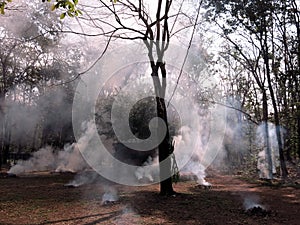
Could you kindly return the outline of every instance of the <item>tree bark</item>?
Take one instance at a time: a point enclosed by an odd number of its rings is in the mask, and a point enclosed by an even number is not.
[[[268,118],[268,107],[266,90],[262,90],[263,92],[263,121],[265,121],[264,128],[264,135],[265,135],[264,139],[266,151],[265,152],[266,161],[268,165],[268,177],[269,179],[273,179],[273,174],[272,155],[271,155],[272,153],[270,145],[269,135]]]
[[[165,64],[157,61],[156,65],[152,65],[152,76],[156,97],[157,117],[162,119],[166,126],[166,133],[163,141],[159,144],[158,149],[159,160],[160,178],[161,178],[160,185],[160,195],[174,195],[175,191],[173,190],[172,181],[172,164],[170,156],[172,154],[171,149],[170,137],[169,130],[167,114],[167,110],[164,97],[165,97],[166,85],[166,73]],[[160,81],[158,74],[159,68],[162,76],[162,81]],[[164,164],[160,163],[164,161]],[[160,129],[159,127],[156,129]]]
[[[269,50],[267,41],[268,39],[266,27],[266,18],[264,18],[264,30],[265,28],[264,46],[261,47],[264,51],[264,55],[263,55],[266,72],[267,79],[269,92],[270,92],[271,101],[273,106],[274,114],[274,119],[276,132],[276,136],[278,147],[280,160],[281,174],[283,178],[286,178],[288,173],[287,170],[284,157],[283,148],[282,137],[280,127],[280,123],[278,109],[274,92],[272,85],[271,76],[271,74],[269,62]],[[271,155],[273,153],[270,151]],[[272,159],[272,155],[270,156]],[[272,167],[271,170],[272,172]]]
[[[162,178],[166,178],[167,176],[167,179],[161,181],[160,184],[160,194],[163,195],[172,195],[175,193],[173,189],[172,182],[172,170],[171,172],[172,165],[171,158],[169,157],[172,152],[170,152],[171,148],[170,147],[170,138],[168,124],[166,108],[165,102],[164,98],[156,97],[157,109],[157,116],[162,119],[163,119],[167,127],[167,131],[165,136],[163,140],[159,145],[158,149],[159,149],[160,174],[161,179]],[[165,164],[160,163],[165,160]]]

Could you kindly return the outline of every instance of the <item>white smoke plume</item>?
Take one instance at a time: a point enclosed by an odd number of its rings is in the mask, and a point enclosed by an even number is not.
[[[105,193],[103,194],[101,204],[103,205],[115,202],[119,200],[118,192],[117,191],[114,187],[110,186],[104,186]]]
[[[16,174],[17,175],[25,173],[38,171],[55,170],[57,162],[56,161],[57,156],[55,156],[55,155],[52,148],[50,147],[45,147],[34,153],[32,157],[28,160],[19,160],[16,165],[12,166],[8,173]]]
[[[92,170],[84,159],[80,151],[80,150],[85,149],[93,135],[95,135],[95,131],[89,122],[82,125],[85,127],[85,131],[82,136],[77,142],[70,145],[65,145],[64,150],[56,151],[49,146],[45,147],[34,153],[30,159],[26,160],[19,160],[16,165],[12,166],[8,173],[19,175],[32,172],[48,171],[57,172],[69,172],[76,173],[75,178],[64,186],[73,187],[78,187],[82,185],[87,184],[93,183],[97,181],[99,177],[98,173]]]
[[[158,175],[158,159],[157,157],[153,159],[150,155],[147,160],[143,164],[143,165],[136,170],[135,173],[136,178],[140,181],[144,180],[142,179],[146,179],[151,182],[155,181],[154,180],[154,177],[157,177]],[[147,167],[149,165],[153,165],[153,164],[157,167],[153,168],[155,169]]]
[[[206,169],[207,163],[210,159],[206,156],[211,154],[207,152],[216,150],[219,146],[213,146],[216,148],[208,149],[207,146],[208,138],[219,138],[214,133],[208,134],[211,128],[207,128],[208,124],[208,115],[201,113],[201,111],[197,105],[191,105],[189,109],[181,110],[181,113],[186,113],[192,122],[187,120],[188,125],[182,125],[177,135],[173,139],[175,144],[174,149],[175,158],[180,170],[179,172],[182,180],[192,180],[196,181],[200,185],[210,186],[211,184],[205,180],[206,174]],[[154,178],[159,176],[158,159],[149,157],[145,163],[135,171],[135,175],[137,179],[141,182],[146,181],[150,181],[157,180]],[[148,165],[158,165],[154,168],[145,167]]]
[[[143,224],[143,221],[141,220],[141,216],[135,212],[133,208],[130,206],[125,206],[122,210],[121,214],[117,216],[113,222],[113,224],[117,225],[132,224]]]
[[[244,200],[243,205],[246,211],[247,210],[251,209],[257,207],[258,207],[262,209],[265,209],[266,207],[264,205],[260,204],[260,201],[259,196],[255,195],[252,195],[244,197]]]
[[[31,158],[27,160],[19,160],[16,165],[12,166],[8,172],[14,174],[18,175],[26,173],[41,171],[65,172],[77,172],[82,170],[86,168],[87,166],[75,144],[66,146],[64,150],[60,151],[56,151],[49,146],[43,148],[36,152],[34,152]]]
[[[189,178],[196,181],[199,185],[211,185],[205,180],[206,174],[205,170],[209,160],[209,157],[207,157],[209,151],[214,151],[215,148],[208,149],[207,144],[210,138],[214,138],[214,134],[213,131],[210,135],[211,128],[208,124],[210,119],[208,114],[203,113],[200,108],[196,105],[191,105],[188,110],[182,110],[182,113],[188,114],[191,121],[193,122],[188,122],[189,126],[185,125],[182,126],[178,135],[174,138],[175,144],[175,150],[174,152],[176,159],[178,165],[184,165],[181,169],[180,174],[185,179]],[[192,151],[192,155],[187,154],[187,149],[189,149]],[[217,135],[215,138],[218,138]],[[183,163],[186,162],[186,164]]]
[[[192,127],[188,126],[182,126],[178,135],[174,138],[175,144],[175,154],[178,165],[184,165],[181,169],[180,173],[184,176],[191,178],[201,185],[211,185],[205,180],[206,174],[205,170],[206,168],[207,147],[206,145],[208,137],[207,122],[208,118],[204,115],[200,115],[198,106],[192,106],[186,113],[190,114],[190,119],[193,120]],[[81,172],[89,167],[81,155],[89,144],[91,139],[97,132],[91,122],[88,122],[82,125],[85,131],[79,140],[71,145],[67,145],[64,150],[56,151],[49,147],[45,147],[34,153],[32,157],[26,161],[18,161],[16,165],[9,170],[9,173],[18,174],[26,173],[36,171],[47,171],[64,172],[68,171],[73,172]],[[138,168],[130,179],[134,178],[142,182],[145,179],[152,182],[159,177],[158,159],[156,158],[149,157],[146,162],[142,166]],[[78,173],[72,181],[65,185],[76,187],[88,183],[93,183],[97,178],[97,173]],[[192,149],[193,152],[192,157],[186,153],[186,149]],[[94,159],[99,162],[103,162],[102,155],[96,154],[99,159]],[[115,170],[111,169],[113,174],[121,176],[120,174],[116,174]],[[213,132],[209,138],[215,138],[214,133]],[[158,165],[154,167],[147,167],[147,165]],[[210,149],[207,151],[212,151],[215,149]]]
[[[87,171],[81,171],[76,174],[73,180],[72,180],[68,183],[64,185],[67,187],[78,187],[85,184],[90,184],[94,183],[98,181],[99,176],[95,171],[89,170],[85,170]]]

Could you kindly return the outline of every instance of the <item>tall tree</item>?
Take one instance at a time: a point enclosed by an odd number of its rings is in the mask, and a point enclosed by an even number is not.
[[[69,3],[65,5],[64,1],[56,1],[53,8],[62,8],[67,10],[62,13],[61,17],[78,15],[79,21],[90,21],[93,27],[100,30],[100,35],[108,38],[107,46],[112,39],[127,40],[142,40],[148,50],[149,61],[151,68],[151,75],[156,96],[156,100],[157,116],[163,120],[167,128],[166,134],[163,140],[158,146],[159,158],[159,162],[165,161],[165,164],[160,163],[160,176],[165,178],[160,183],[160,194],[165,195],[172,195],[175,193],[172,185],[172,164],[170,155],[173,151],[168,125],[168,120],[165,100],[165,96],[167,80],[167,71],[165,59],[165,54],[169,47],[171,37],[182,30],[192,26],[192,22],[182,27],[178,30],[173,29],[175,24],[179,21],[181,17],[190,19],[182,11],[183,1],[179,3],[178,9],[172,7],[174,4],[173,0],[159,0],[155,3],[148,1],[148,2],[141,0],[135,1],[131,0],[117,1],[98,0],[86,6],[86,10],[82,7],[83,14],[80,16],[81,12],[76,7],[78,1],[67,1],[73,5],[71,8]],[[85,32],[75,32],[84,35],[89,35]],[[87,11],[91,9],[91,14]],[[196,9],[199,11],[200,7]],[[171,27],[171,20],[173,23]]]

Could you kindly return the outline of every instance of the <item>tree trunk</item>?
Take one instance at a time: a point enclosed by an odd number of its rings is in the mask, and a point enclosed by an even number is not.
[[[286,149],[286,158],[288,162],[292,162],[291,151],[291,146],[292,148],[290,138],[287,138],[286,141],[286,145],[285,143]]]
[[[283,148],[282,137],[280,127],[280,123],[278,109],[274,92],[272,85],[271,76],[271,74],[269,62],[269,50],[267,40],[267,30],[265,30],[264,48],[264,61],[266,69],[266,73],[268,85],[268,88],[270,93],[271,101],[273,106],[274,114],[274,119],[276,132],[276,136],[278,147],[280,160],[281,174],[283,178],[286,178],[288,173],[287,170],[284,157]],[[271,150],[270,153],[272,154]],[[271,170],[272,172],[272,167]]]
[[[263,121],[265,121],[264,128],[264,132],[265,136],[264,138],[265,144],[265,158],[268,165],[268,177],[269,179],[273,179],[273,172],[272,157],[272,153],[270,145],[269,135],[268,118],[268,110],[267,95],[265,90],[263,90]]]
[[[171,166],[172,166],[171,158],[169,156],[173,153],[169,151],[171,150],[170,144],[170,140],[168,124],[166,107],[164,98],[156,97],[157,111],[157,116],[162,119],[165,123],[167,127],[167,131],[165,136],[163,140],[159,145],[158,149],[159,149],[160,174],[161,179],[162,178],[166,178],[167,176],[167,179],[161,181],[160,184],[160,194],[163,195],[172,195],[175,193],[173,189],[172,182]],[[160,163],[165,160],[165,164]]]
[[[168,124],[167,111],[164,96],[165,98],[166,84],[166,73],[165,64],[162,63],[157,61],[156,65],[152,63],[152,74],[151,74],[153,81],[156,97],[157,117],[162,119],[167,127],[166,134],[163,140],[159,145],[158,148],[160,176],[160,195],[171,195],[175,194],[172,184],[172,164],[170,156],[172,154],[171,149],[170,137]],[[162,76],[162,81],[160,81],[158,74],[159,68]],[[160,129],[159,127],[156,129]],[[164,163],[162,164],[162,160]]]
[[[2,150],[0,153],[0,172],[2,168]]]
[[[300,109],[297,109],[297,131],[298,143],[298,147],[297,152],[299,159],[300,157],[300,114],[299,116],[300,112]]]
[[[4,165],[6,165],[8,161],[8,159],[10,148],[11,135],[11,131],[10,128],[8,131],[8,127],[6,123],[5,125],[4,142],[3,150],[2,161]]]
[[[293,77],[295,84],[295,92],[297,105],[296,106],[296,121],[297,137],[298,147],[297,152],[299,159],[300,157],[300,108],[299,104],[300,98],[299,87],[299,83],[300,63],[300,25],[299,8],[297,2],[297,0],[293,0],[290,5],[293,13],[291,14],[292,16],[293,21],[292,21],[296,28],[296,34],[297,39],[293,42],[296,43],[296,50],[297,48],[296,54],[296,58],[297,62],[296,67],[292,72]]]

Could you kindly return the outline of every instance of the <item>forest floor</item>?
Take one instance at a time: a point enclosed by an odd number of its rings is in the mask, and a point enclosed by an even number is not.
[[[219,175],[210,175],[207,179],[213,186],[208,190],[191,181],[179,182],[173,186],[178,193],[176,196],[164,197],[158,195],[158,185],[138,187],[131,187],[113,184],[103,180],[96,183],[83,185],[75,188],[65,186],[75,175],[68,173],[57,174],[53,173],[33,173],[28,175],[8,178],[10,177],[0,176],[0,225],[30,224],[35,225],[42,225],[51,224],[55,225],[70,224],[83,225],[106,224],[183,224],[204,224],[208,225],[225,224],[255,224],[259,225],[266,224],[278,225],[286,224],[293,225],[300,224],[300,190],[298,185],[285,185],[278,182],[271,183],[257,180],[250,180],[243,179],[239,176]],[[118,199],[114,202],[103,202],[103,194],[110,190],[117,190]],[[247,204],[261,204],[246,211]]]

